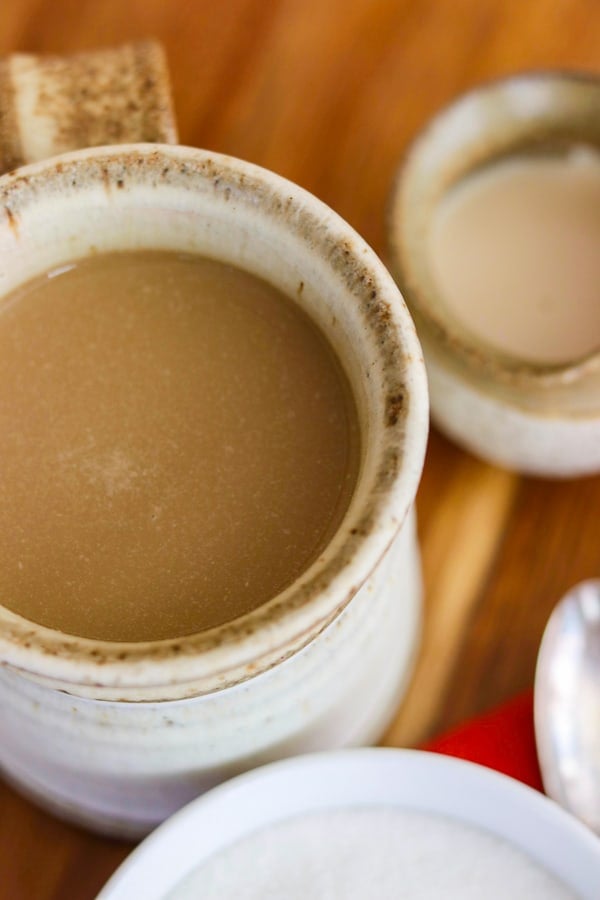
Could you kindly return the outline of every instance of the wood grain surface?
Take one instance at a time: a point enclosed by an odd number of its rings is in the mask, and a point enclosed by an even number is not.
[[[325,200],[363,234],[379,253],[384,253],[384,210],[391,179],[408,141],[433,112],[459,92],[480,81],[522,69],[556,67],[600,68],[600,3],[596,0],[231,0],[17,0],[2,0],[0,7],[0,55],[17,51],[64,53],[156,35],[164,44],[168,54],[181,141],[247,158],[295,180]],[[418,506],[427,598],[422,650],[410,692],[384,742],[391,745],[414,744],[531,685],[537,649],[544,624],[555,601],[575,581],[599,574],[598,514],[600,479],[553,482],[520,478],[477,461],[432,432]],[[91,900],[131,846],[98,838],[54,820],[4,786],[0,786],[0,900]]]

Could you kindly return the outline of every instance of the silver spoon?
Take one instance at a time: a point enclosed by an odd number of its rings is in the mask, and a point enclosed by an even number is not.
[[[579,584],[566,594],[553,611],[545,630],[538,657],[535,680],[535,726],[538,756],[546,793],[600,835],[600,580],[591,580]]]

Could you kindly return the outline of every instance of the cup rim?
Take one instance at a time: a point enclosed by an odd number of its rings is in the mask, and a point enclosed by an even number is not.
[[[102,185],[108,193],[129,184],[185,184],[186,189],[206,189],[239,203],[259,201],[260,214],[280,220],[312,252],[320,252],[344,282],[357,303],[383,373],[381,389],[386,421],[380,424],[382,439],[375,490],[332,556],[315,564],[287,589],[257,609],[229,623],[193,635],[148,642],[110,642],[68,635],[35,623],[0,606],[0,660],[12,667],[68,690],[101,699],[129,699],[132,690],[150,691],[141,699],[176,699],[231,686],[274,666],[301,648],[336,618],[376,566],[398,532],[412,504],[423,465],[427,435],[428,403],[424,362],[412,320],[395,283],[375,253],[343,219],[306,190],[259,166],[210,151],[174,145],[129,144],[79,150],[21,168],[0,178],[0,209],[5,209],[9,227],[54,184],[84,195],[85,188]]]
[[[397,809],[445,817],[500,837],[573,890],[582,891],[591,899],[600,860],[600,844],[591,831],[548,798],[517,780],[479,764],[429,751],[391,748],[365,748],[310,754],[268,764],[231,779],[189,803],[160,826],[124,861],[101,891],[98,900],[120,900],[143,893],[150,900],[165,900],[202,861],[258,830],[299,815],[357,807]]]
[[[474,103],[493,106],[504,93],[508,97],[532,86],[540,86],[552,90],[563,88],[593,90],[600,100],[600,75],[589,70],[561,69],[531,69],[487,80],[461,93],[442,106],[425,124],[408,145],[396,173],[388,199],[386,217],[387,246],[392,271],[396,277],[411,312],[415,315],[419,328],[428,333],[438,346],[442,346],[470,370],[511,386],[538,389],[549,389],[577,382],[589,374],[600,371],[600,347],[561,362],[551,363],[539,362],[502,350],[470,332],[451,316],[439,314],[415,272],[407,244],[408,232],[403,215],[404,193],[413,176],[413,170],[423,155],[456,114]],[[468,167],[459,178],[468,177]]]

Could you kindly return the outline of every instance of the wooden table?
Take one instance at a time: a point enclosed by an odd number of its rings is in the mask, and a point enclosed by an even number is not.
[[[166,44],[182,141],[250,159],[298,182],[333,206],[379,251],[384,252],[384,207],[391,180],[407,142],[434,111],[460,91],[484,79],[526,68],[575,66],[590,69],[600,67],[600,4],[593,0],[251,0],[4,0],[0,7],[0,51],[65,52],[155,35]],[[557,483],[521,478],[476,461],[433,431],[418,503],[426,588],[426,618],[421,655],[411,690],[384,742],[393,745],[414,744],[531,685],[537,649],[544,624],[555,601],[575,581],[599,574],[598,520],[600,478]],[[0,787],[0,900],[90,900],[131,847],[95,837],[54,820],[5,787]]]

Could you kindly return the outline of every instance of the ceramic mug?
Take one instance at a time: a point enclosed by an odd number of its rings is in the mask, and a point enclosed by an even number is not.
[[[363,448],[359,478],[350,507],[335,536],[316,561],[292,585],[258,609],[227,624],[187,637],[151,642],[114,643],[77,637],[42,627],[0,606],[0,763],[10,782],[63,817],[115,835],[140,836],[202,791],[229,776],[264,762],[305,751],[368,743],[379,736],[391,718],[404,689],[416,647],[420,607],[420,570],[412,510],[426,446],[428,407],[424,368],[413,324],[395,284],[375,254],[343,220],[306,191],[257,166],[214,153],[179,146],[140,144],[85,149],[23,167],[0,178],[0,297],[42,272],[91,253],[152,248],[201,254],[240,267],[274,284],[302,306],[328,337],[346,368],[358,406]]]

